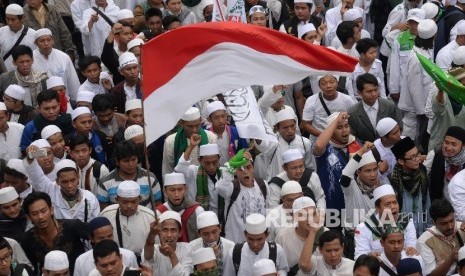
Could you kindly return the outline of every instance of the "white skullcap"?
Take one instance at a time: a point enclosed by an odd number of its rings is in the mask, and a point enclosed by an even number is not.
[[[142,103],[141,99],[134,99],[126,101],[125,106],[125,111],[128,112],[128,111],[140,108],[142,108]]]
[[[164,187],[170,186],[173,185],[186,185],[184,174],[180,173],[171,173],[169,174],[165,174],[164,179]]]
[[[199,230],[206,227],[212,226],[216,226],[220,224],[217,215],[212,211],[204,211],[197,216],[197,229]]]
[[[43,36],[48,35],[53,37],[51,30],[47,28],[41,28],[43,29],[38,29],[35,34],[34,39],[35,40],[36,40],[40,37]]]
[[[288,120],[295,120],[296,117],[294,112],[293,109],[289,108],[285,108],[287,109],[283,109],[275,113],[275,125],[283,121]]]
[[[256,5],[252,7],[251,8],[249,11],[249,16],[251,16],[256,13],[262,13],[266,14],[266,12],[265,8],[264,8],[260,5]]]
[[[2,102],[0,102],[0,111],[7,111],[6,105]]]
[[[281,189],[280,195],[281,197],[289,194],[302,193],[302,188],[300,184],[296,181],[288,181],[284,183]]]
[[[460,35],[465,35],[465,20],[461,20],[456,24],[457,28],[456,28],[457,30],[457,36]]]
[[[422,11],[424,10],[417,8],[413,8],[415,9],[411,9],[408,11],[407,20],[412,20],[418,23],[423,20],[425,19],[425,11]]]
[[[379,136],[379,137],[383,137],[387,135],[390,131],[394,129],[394,128],[397,124],[397,122],[393,119],[389,117],[387,117],[382,119],[377,123],[376,128],[376,130]]]
[[[276,274],[277,272],[275,263],[272,260],[268,259],[260,259],[254,263],[253,268],[253,272],[252,276],[262,276],[272,274]]]
[[[117,12],[117,21],[123,20],[126,19],[134,19],[134,15],[132,11],[128,9],[122,9]]]
[[[316,205],[314,201],[309,197],[305,196],[298,198],[294,201],[292,206],[293,212],[294,214],[303,209],[309,207],[316,207]]]
[[[130,180],[125,180],[127,181],[123,181],[118,185],[117,190],[117,195],[118,197],[129,198],[134,198],[140,196],[140,186],[137,182]]]
[[[202,247],[192,252],[192,264],[195,265],[201,264],[204,263],[215,260],[216,262],[216,256],[214,252],[213,248],[209,247]]]
[[[124,67],[128,65],[139,64],[137,59],[135,55],[133,53],[129,52],[124,52],[126,53],[121,54],[119,58],[119,65],[118,69],[120,70],[124,68]]]
[[[15,84],[11,84],[4,90],[5,95],[9,96],[17,100],[24,101],[26,91],[25,91],[23,87],[20,86]]]
[[[311,31],[316,31],[316,30],[315,26],[311,23],[301,24],[299,23],[297,27],[298,33],[298,37],[299,39],[306,34]]]
[[[85,106],[82,106],[78,107],[72,111],[71,116],[73,121],[78,117],[84,114],[92,114],[89,108]]]
[[[31,145],[33,145],[37,147],[38,149],[45,148],[49,148],[51,147],[48,141],[44,139],[38,139],[31,143]]]
[[[302,151],[299,149],[289,149],[282,153],[282,158],[283,164],[304,158],[303,155]]]
[[[465,259],[465,246],[464,246],[460,248],[458,252],[458,261],[460,261],[464,259]]]
[[[358,9],[348,9],[343,15],[343,21],[354,21],[360,18],[362,18],[362,12]]]
[[[64,270],[69,268],[69,263],[67,255],[65,252],[57,250],[53,250],[46,254],[44,261],[44,269],[50,271],[59,271]]]
[[[364,153],[358,165],[357,169],[359,169],[366,165],[373,163],[377,163],[377,162],[371,150],[365,153]]]
[[[430,2],[423,4],[421,8],[425,13],[425,19],[432,19],[436,16],[438,15],[439,9],[438,5],[434,4]]]
[[[246,218],[245,231],[249,234],[260,234],[264,233],[267,230],[266,219],[264,215],[255,213],[250,215]]]
[[[394,190],[392,186],[390,184],[386,184],[378,187],[373,191],[373,202],[374,202],[384,196],[389,195],[396,195]]]
[[[328,117],[326,120],[326,127],[329,127],[330,124],[336,120],[340,113],[341,112],[335,112],[333,113],[329,116]]]
[[[308,3],[313,5],[313,0],[294,0],[294,4],[297,3]]]
[[[127,45],[127,49],[128,51],[133,48],[137,46],[140,46],[144,44],[144,41],[142,39],[138,38],[134,38],[134,39],[128,42]]]
[[[181,225],[182,227],[182,223],[181,218],[178,212],[168,210],[161,214],[159,218],[159,222],[160,224],[166,220],[171,219],[173,219],[179,222]]]
[[[75,162],[69,159],[64,159],[60,161],[56,164],[56,171],[57,173],[66,168],[70,168],[76,170],[77,170]]]
[[[460,66],[465,65],[465,46],[459,46],[453,53],[453,63],[456,65]]]
[[[183,115],[181,118],[184,121],[194,121],[200,119],[200,110],[196,107],[190,107]]]
[[[135,124],[128,127],[124,132],[124,137],[127,142],[129,140],[140,135],[143,135],[143,128],[139,125]]]
[[[41,132],[41,138],[43,139],[47,139],[51,136],[57,133],[62,133],[61,129],[55,125],[47,125]]]
[[[81,91],[79,91],[76,98],[76,102],[83,102],[92,103],[92,101],[95,95],[95,93],[89,91],[83,90]]]
[[[465,4],[465,0],[457,0],[458,4],[459,3]]]
[[[207,114],[208,118],[213,112],[220,110],[222,110],[226,111],[226,107],[224,105],[221,101],[214,101],[210,103],[209,103],[206,108],[207,110]]]
[[[11,187],[0,188],[0,204],[5,204],[10,202],[14,200],[19,198],[19,194],[16,192],[15,188]]]
[[[219,151],[218,146],[217,144],[204,144],[206,145],[201,145],[199,148],[199,156],[206,156],[215,155],[219,155]]]
[[[23,164],[23,161],[20,159],[10,159],[7,163],[7,167],[16,171],[26,176],[28,175],[27,171]]]
[[[437,30],[437,26],[434,20],[428,19],[424,19],[426,20],[422,20],[418,25],[418,36],[423,39],[427,39],[431,38],[436,34]]]
[[[46,80],[46,85],[47,89],[50,89],[59,86],[65,86],[64,82],[62,78],[58,76],[52,76]]]
[[[24,13],[23,9],[20,5],[16,4],[11,4],[6,7],[5,14],[12,15],[23,15]]]

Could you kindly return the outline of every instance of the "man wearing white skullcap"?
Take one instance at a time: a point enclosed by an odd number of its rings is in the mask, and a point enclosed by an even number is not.
[[[278,276],[275,264],[272,260],[268,259],[261,259],[259,260],[253,264],[253,276]]]
[[[343,21],[343,15],[351,10],[357,10],[359,14],[364,14],[364,11],[360,7],[354,6],[354,1],[350,0],[342,0],[339,5],[327,10],[325,15],[325,19],[327,26],[327,30],[328,30],[327,34],[330,37],[325,38],[325,45],[331,45],[331,41],[336,35],[336,30]],[[361,26],[360,29],[361,31]]]
[[[135,143],[136,145],[139,144],[144,144],[144,137],[143,128],[139,125],[132,125],[125,129],[124,136],[127,141],[131,141]]]
[[[54,250],[49,252],[45,255],[44,263],[44,267],[42,269],[42,275],[45,276],[66,275],[70,275],[69,268],[69,263],[67,255],[64,251]]]
[[[9,186],[0,188],[0,237],[8,237],[16,240],[21,243],[24,238],[27,224],[27,217],[21,207],[22,200],[16,190],[16,186]],[[10,174],[14,171],[13,170],[7,167],[4,172]],[[11,159],[13,160],[17,160],[17,162],[23,162],[18,159]],[[14,172],[15,176],[19,176],[19,173]],[[8,186],[12,183],[7,183]]]
[[[50,76],[46,81],[46,88],[50,90],[52,90],[59,94],[60,102],[60,112],[65,113],[71,113],[72,109],[71,105],[69,101],[69,94],[63,79],[61,76]],[[62,102],[66,102],[66,107],[62,107]]]
[[[252,7],[251,6],[248,12],[248,16],[249,18],[248,22],[253,25],[265,27],[267,26],[267,16],[265,8],[260,5],[256,5]]]
[[[288,19],[283,22],[279,28],[279,31],[290,34],[296,37],[298,36],[298,25],[300,24],[311,23],[318,29],[321,23],[321,19],[316,16],[312,11],[315,5],[313,0],[298,0],[290,9],[295,11],[300,9],[300,12],[296,14],[296,16]],[[319,6],[322,10],[326,9],[322,6]],[[272,26],[275,28],[278,26]]]
[[[167,16],[168,15],[173,15],[177,17],[178,17],[181,22],[182,25],[188,25],[192,24],[197,23],[196,18],[194,14],[190,9],[183,5],[179,5],[181,1],[179,0],[168,0],[164,1],[166,5],[166,8],[162,10],[163,17]]]
[[[129,52],[133,53],[136,57],[140,65],[141,59],[141,47],[144,43],[145,42],[141,39],[139,38],[135,38],[129,42],[128,45],[128,52]]]
[[[274,242],[267,242],[268,232],[266,223],[266,219],[263,215],[254,213],[247,216],[243,234],[246,238],[246,242],[236,244],[232,250],[229,253],[225,263],[225,267],[223,275],[253,275],[253,264],[260,259],[270,259],[275,263],[279,275],[286,275],[289,268],[283,248],[278,244]]]
[[[32,187],[28,180],[28,173],[25,168],[21,159],[9,159],[4,170],[4,186],[6,187],[10,186],[15,188],[16,191],[19,195],[22,200],[33,191]]]
[[[465,64],[465,46],[460,46],[455,50],[453,54],[452,67],[459,67],[459,66],[463,67]]]
[[[26,95],[26,92],[24,88],[18,85],[14,84],[9,84],[6,88],[3,95],[3,101],[9,113],[9,122],[13,122],[18,123],[25,125],[34,118],[36,114],[36,110],[31,106],[25,104],[25,100],[26,96],[29,97],[29,95]],[[8,75],[0,75],[0,80],[4,80],[2,78]],[[4,85],[7,85],[6,80]]]
[[[364,28],[364,24],[363,22],[365,13],[360,13],[360,10],[356,9],[349,9],[348,11],[344,13],[343,17],[343,21],[354,21],[361,29],[362,27],[361,34],[361,39],[367,38],[371,38],[371,36],[369,32]],[[340,40],[335,33],[331,33],[329,34],[333,36],[332,40],[330,37],[327,41],[330,41],[330,46],[336,49],[337,49],[342,46],[342,44]]]
[[[55,125],[49,125],[44,128],[41,132],[41,137],[42,139],[46,139],[49,143],[51,147],[51,150],[54,156],[54,163],[58,163],[61,160],[66,159],[68,155],[66,151],[65,150],[65,143],[63,135],[61,129],[59,128]]]
[[[82,107],[80,106],[88,107],[91,111],[92,109],[92,101],[96,93],[84,90],[80,90],[77,95],[76,103],[76,107]]]
[[[56,180],[56,176],[57,168],[54,162],[54,158],[53,154],[51,150],[51,147],[47,140],[43,139],[38,139],[31,143],[30,146],[34,146],[38,149],[42,150],[47,153],[46,154],[45,156],[43,155],[36,158],[39,165],[42,171],[47,177],[50,181],[54,181]]]
[[[194,267],[194,273],[204,274],[207,273],[211,273],[208,275],[213,275],[213,273],[219,273],[217,266],[217,263],[215,254],[212,248],[208,247],[204,248],[200,248],[192,252],[192,260]]]
[[[451,40],[448,44],[441,48],[437,54],[435,61],[438,66],[443,70],[450,70],[453,59],[454,51],[461,46],[465,46],[465,21],[460,21],[455,25],[456,31],[456,35],[455,40]]]
[[[101,63],[102,63],[100,57],[96,56],[88,56],[82,57],[79,61],[79,66],[81,73],[87,80],[79,87],[78,93],[81,91],[89,91],[95,94],[104,94],[108,92],[114,85],[112,76],[107,72],[102,72]]]
[[[217,136],[213,133],[207,130],[201,129],[201,121],[200,110],[196,107],[190,107],[181,118],[180,124],[181,126],[176,132],[168,136],[165,141],[163,151],[163,164],[162,171],[163,175],[173,172],[183,152],[186,151],[191,139],[191,135],[196,140],[200,140],[200,145],[211,143],[212,144],[216,144],[217,140]],[[191,162],[195,165],[199,165],[198,156],[199,158],[199,146],[197,146],[192,150]]]
[[[125,129],[133,125],[143,126],[143,119],[142,101],[139,99],[134,99],[125,102],[125,114],[127,119],[125,127],[119,129],[113,136],[113,143],[115,144],[125,140],[124,133]],[[160,167],[161,172],[161,163],[155,166]],[[158,153],[161,155],[163,152]],[[150,146],[149,148],[148,150],[150,150]]]
[[[401,139],[401,129],[398,123],[393,118],[387,117],[378,121],[376,127],[376,131],[379,137],[373,143],[382,161],[379,168],[381,174],[384,178],[389,177],[397,161],[394,155],[391,150],[391,147]]]
[[[18,123],[12,122],[8,122],[9,113],[6,106],[3,102],[0,102],[0,158],[5,160],[9,160],[11,158],[19,158],[22,156],[20,148],[20,144],[24,129],[24,125]]]
[[[318,32],[315,27],[312,23],[308,23],[304,24],[299,24],[298,27],[298,38],[315,45],[320,45],[322,37]]]

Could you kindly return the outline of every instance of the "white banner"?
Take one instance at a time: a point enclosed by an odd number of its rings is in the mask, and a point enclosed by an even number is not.
[[[275,134],[259,109],[253,90],[249,87],[237,89],[223,93],[227,109],[233,118],[240,137],[243,138],[266,140],[278,142]]]
[[[215,22],[225,21],[225,17],[226,7],[223,1],[224,0],[213,0],[213,8],[212,21]]]
[[[228,0],[227,3],[227,21],[239,22],[243,23],[247,23],[247,21],[245,11],[245,4],[244,0]]]

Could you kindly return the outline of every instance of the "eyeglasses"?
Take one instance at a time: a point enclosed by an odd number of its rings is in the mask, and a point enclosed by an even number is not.
[[[258,12],[265,13],[266,13],[266,12],[265,8],[261,7],[263,6],[257,5],[255,6],[254,6],[250,9],[249,14],[249,16],[253,15],[253,14]]]
[[[2,262],[9,263],[7,262],[11,261],[12,257],[12,253],[11,252],[9,253],[5,256],[2,258],[0,258],[0,263],[4,263]]]
[[[419,160],[420,154],[420,152],[417,152],[416,154],[409,158],[404,158],[402,159],[407,161],[410,160]]]

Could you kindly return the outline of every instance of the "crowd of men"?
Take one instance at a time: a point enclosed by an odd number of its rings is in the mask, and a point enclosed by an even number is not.
[[[222,93],[200,101],[186,111],[172,130],[151,144],[146,143],[142,99],[141,78],[157,77],[141,71],[141,45],[165,32],[187,25],[208,22],[227,12],[226,1],[218,1],[214,10],[212,0],[4,0],[0,12],[0,114],[0,276],[20,275],[75,276],[281,275],[465,275],[465,169],[465,110],[462,102],[440,89],[422,66],[417,52],[465,85],[465,0],[426,1],[416,0],[245,0],[248,24],[284,32],[308,43],[330,48],[358,59],[354,71],[345,75],[326,74],[308,77],[296,83],[252,87],[261,113],[273,129],[276,141],[241,137]]]

